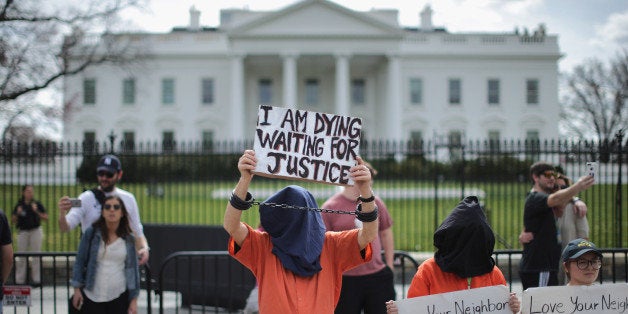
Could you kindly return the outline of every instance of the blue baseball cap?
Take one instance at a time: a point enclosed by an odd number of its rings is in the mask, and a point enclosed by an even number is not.
[[[603,257],[602,253],[598,249],[593,243],[584,239],[581,238],[570,241],[565,248],[562,253],[562,258],[564,262],[570,260],[575,259],[589,252],[593,252],[594,253],[601,258]]]
[[[119,159],[114,155],[105,155],[99,160],[97,168],[97,172],[104,171],[106,171],[110,173],[114,173],[114,174],[120,171],[121,171],[121,163]]]

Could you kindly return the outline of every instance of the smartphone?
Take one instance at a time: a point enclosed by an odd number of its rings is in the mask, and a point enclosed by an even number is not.
[[[79,199],[75,198],[71,198],[70,200],[71,204],[72,209],[73,208],[77,207],[81,207],[82,205],[82,201]]]
[[[597,162],[586,162],[586,170],[588,175],[594,177],[592,178],[596,178],[597,168]]]

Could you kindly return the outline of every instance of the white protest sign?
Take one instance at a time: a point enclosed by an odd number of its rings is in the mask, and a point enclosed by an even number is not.
[[[3,286],[3,298],[2,302],[3,306],[31,306],[31,286]]]
[[[409,313],[444,314],[466,314],[477,313],[512,314],[509,305],[509,300],[510,294],[508,288],[502,285],[463,290],[452,292],[412,298],[395,301],[400,314]]]
[[[585,286],[560,286],[536,288],[529,288],[523,292],[522,303],[522,313],[526,314],[555,313],[628,313],[628,283],[618,283],[616,284],[608,284]]]
[[[254,149],[258,160],[255,173],[266,176],[313,181],[341,185],[354,185],[349,176],[349,169],[356,164],[355,159],[359,152],[361,128],[361,119],[352,117],[329,114],[317,112],[270,106],[260,106],[254,143]]]

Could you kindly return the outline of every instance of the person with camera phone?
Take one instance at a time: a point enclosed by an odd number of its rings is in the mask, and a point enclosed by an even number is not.
[[[545,162],[537,162],[530,167],[530,174],[533,184],[531,192],[527,195],[524,206],[524,230],[533,234],[533,240],[523,244],[524,248],[519,267],[519,273],[522,285],[524,290],[531,287],[541,287],[558,285],[558,269],[561,251],[556,223],[556,218],[562,215],[562,211],[568,203],[573,201],[577,194],[591,187],[594,182],[594,178],[587,175],[580,178],[572,185],[563,189],[556,190],[556,179],[558,174],[553,166]]]
[[[59,212],[58,224],[61,232],[67,232],[75,228],[80,224],[83,233],[100,217],[102,205],[106,196],[118,195],[125,203],[128,213],[129,222],[137,241],[136,246],[137,252],[140,259],[140,265],[144,265],[149,260],[149,247],[143,231],[143,227],[140,220],[139,209],[135,197],[132,193],[115,186],[122,177],[123,173],[121,163],[119,159],[114,155],[105,155],[99,160],[96,171],[99,187],[83,192],[78,198],[73,200],[67,196],[63,196],[58,202]]]

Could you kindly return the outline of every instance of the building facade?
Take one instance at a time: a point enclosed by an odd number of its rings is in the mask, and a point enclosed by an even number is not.
[[[399,26],[397,10],[355,11],[326,0],[304,0],[278,10],[263,12],[240,9],[221,10],[220,25],[212,28],[200,27],[199,22],[200,11],[190,8],[190,24],[165,33],[132,34],[133,41],[148,48],[151,56],[139,64],[125,68],[103,66],[92,68],[79,75],[65,78],[64,99],[68,104],[63,141],[106,141],[111,132],[128,143],[145,141],[168,142],[243,140],[253,140],[259,104],[266,104],[363,118],[363,138],[370,140],[411,140],[445,138],[451,141],[554,138],[558,135],[559,104],[558,99],[558,61],[561,56],[557,36],[546,34],[542,25],[533,33],[452,33],[432,25],[432,12],[428,5],[423,9],[415,27]]]

